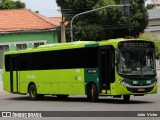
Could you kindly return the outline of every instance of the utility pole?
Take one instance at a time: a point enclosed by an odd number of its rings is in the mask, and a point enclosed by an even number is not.
[[[127,4],[123,5],[110,5],[102,7],[95,9],[87,11],[77,14],[71,19],[70,28],[71,29],[70,32],[71,42],[73,42],[73,22],[75,18],[81,15],[82,15],[96,11],[107,8],[112,7],[119,7],[130,6],[130,4]]]
[[[130,7],[129,6],[125,6],[130,3],[130,0],[120,0],[120,4],[123,4],[124,5],[124,9],[122,10],[122,14],[127,15],[131,14],[130,13]]]
[[[61,43],[66,43],[66,39],[65,30],[65,22],[63,21],[59,24],[61,24]]]
[[[62,22],[60,23],[61,27],[61,43],[66,43],[66,38],[65,29],[65,25],[63,13],[63,10],[61,10],[62,16]],[[62,4],[62,0],[61,0],[61,4]]]

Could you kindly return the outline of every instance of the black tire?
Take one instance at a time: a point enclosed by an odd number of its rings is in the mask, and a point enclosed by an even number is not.
[[[87,90],[87,98],[89,101],[96,102],[98,101],[98,90],[95,84],[93,84],[89,86]]]
[[[38,98],[36,86],[33,84],[29,86],[29,96],[31,100],[37,100]]]
[[[130,95],[123,95],[123,99],[125,103],[129,102],[130,100]]]
[[[87,97],[88,101],[92,101],[91,91],[92,87],[92,85],[89,85],[87,88],[87,92],[86,90],[87,94]]]

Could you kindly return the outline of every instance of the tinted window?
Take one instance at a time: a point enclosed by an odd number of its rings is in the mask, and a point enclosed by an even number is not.
[[[76,49],[62,50],[50,51],[42,52],[19,54],[20,62],[19,69],[22,70],[38,70],[57,69],[62,69],[81,68],[91,68],[98,67],[98,48],[94,47],[95,48],[80,48]],[[10,69],[10,55],[6,55],[5,58],[5,66],[7,71],[11,70]]]

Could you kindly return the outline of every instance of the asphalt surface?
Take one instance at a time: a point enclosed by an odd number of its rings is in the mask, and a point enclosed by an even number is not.
[[[41,100],[37,101],[32,101],[30,100],[28,95],[19,95],[7,93],[3,90],[3,86],[1,80],[0,83],[0,111],[53,111],[64,111],[62,112],[69,111],[125,111],[154,111],[160,111],[160,93],[151,95],[141,96],[131,96],[131,99],[129,103],[124,103],[122,99],[123,98],[115,98],[117,99],[110,97],[100,97],[98,102],[96,103],[88,102],[86,98],[86,96],[70,96],[67,99],[63,100],[53,96],[45,96],[45,98]],[[146,120],[159,120],[160,118],[158,117],[64,117],[66,118],[62,117],[58,116],[60,117],[48,118],[35,118],[38,119],[42,119],[40,120],[46,119],[46,120],[50,119],[63,120],[63,119],[68,120],[86,120],[84,119],[91,120],[95,120],[99,119],[106,120],[113,120],[111,119],[118,120]],[[160,80],[160,69],[157,73],[158,79]],[[22,118],[12,118],[13,119],[17,120],[22,119]],[[4,119],[8,120],[8,118],[0,118],[0,119]],[[160,91],[160,81],[159,83],[159,88],[158,88]],[[24,119],[28,119],[29,118],[23,118]],[[30,118],[29,119],[33,119],[34,118]]]

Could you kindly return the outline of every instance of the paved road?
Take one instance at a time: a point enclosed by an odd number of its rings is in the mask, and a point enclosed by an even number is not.
[[[100,98],[98,102],[96,103],[92,103],[87,101],[85,96],[72,96],[65,100],[60,100],[55,97],[49,96],[44,96],[46,97],[42,100],[36,101],[31,101],[28,96],[24,95],[17,95],[9,94],[3,91],[2,89],[2,85],[0,82],[0,111],[160,111],[160,93],[153,95],[149,95],[136,97],[132,96],[131,99],[130,103],[124,103],[122,99],[114,99],[111,97],[106,97]],[[64,119],[71,120],[69,119],[84,120],[82,119],[95,120],[99,119],[108,120],[112,119],[121,120],[134,120],[136,119],[135,118],[115,118],[117,117],[111,118],[104,118],[106,117],[98,118],[76,118],[72,117],[74,118],[66,118]],[[160,118],[144,118],[140,117],[142,118],[136,118],[137,119],[142,120],[157,120]],[[53,119],[61,120],[65,118],[61,118],[57,117]],[[160,71],[158,71],[158,77],[160,81]],[[160,82],[159,84],[159,91],[160,89]],[[48,118],[42,118],[44,119],[48,120]],[[16,117],[15,120],[19,120]],[[41,118],[37,118],[40,119],[42,119]]]

